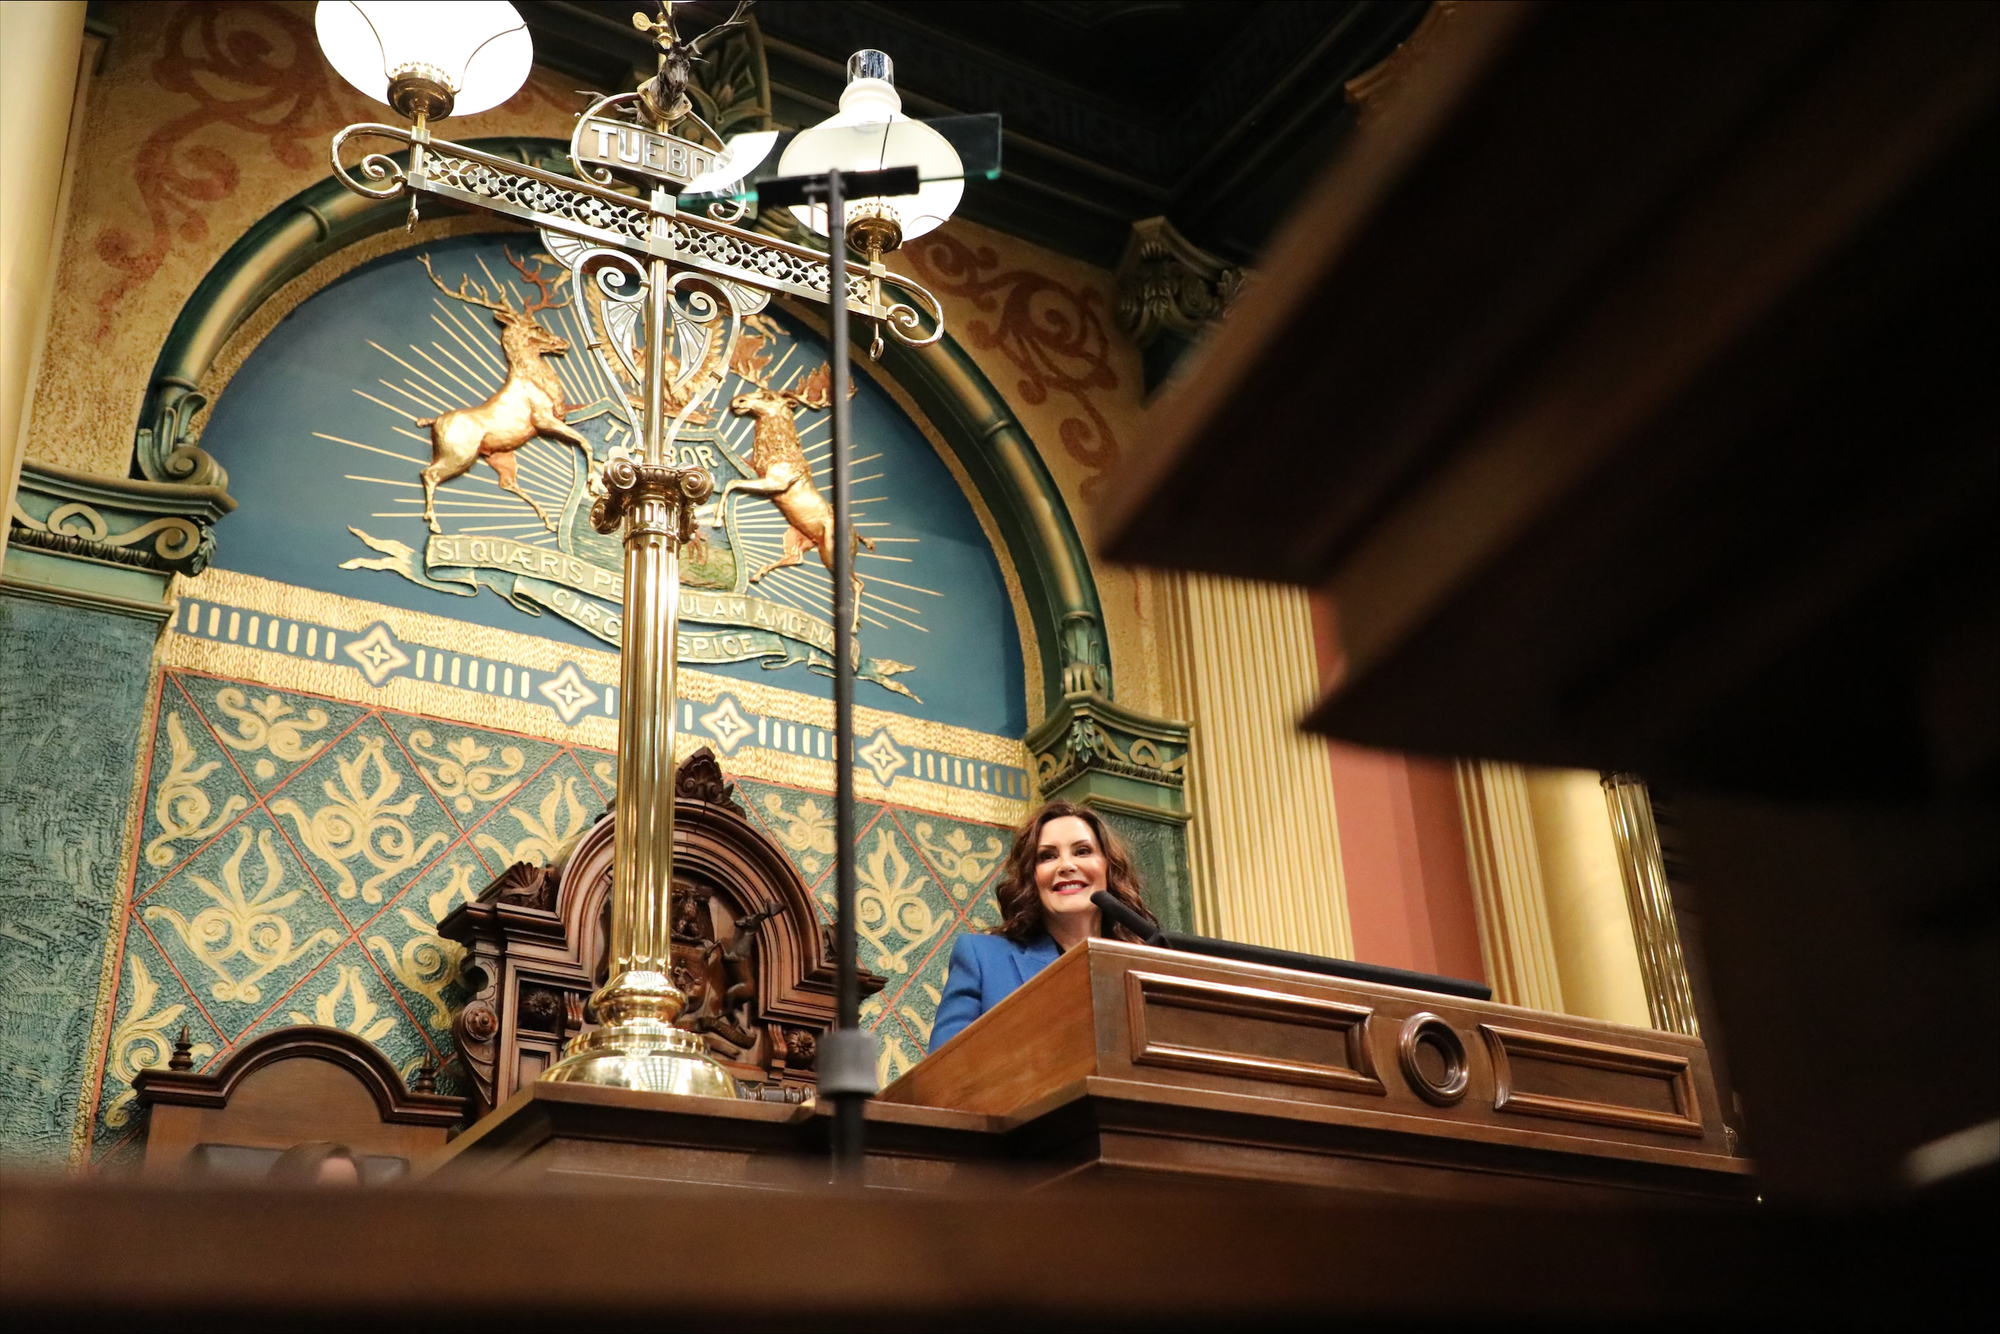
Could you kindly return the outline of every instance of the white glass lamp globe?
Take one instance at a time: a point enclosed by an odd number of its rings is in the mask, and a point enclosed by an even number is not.
[[[871,171],[889,167],[917,166],[922,182],[918,195],[861,200],[848,204],[849,240],[855,241],[859,219],[886,218],[898,225],[902,242],[930,232],[949,219],[963,196],[962,163],[954,147],[937,131],[902,114],[890,58],[880,51],[863,50],[848,60],[849,81],[835,115],[793,138],[781,157],[777,171],[782,176],[822,175],[830,170]],[[830,234],[825,205],[791,205],[793,216],[818,235]]]
[[[428,119],[475,114],[503,103],[525,83],[533,62],[533,41],[514,5],[499,0],[328,0],[317,5],[316,28],[319,43],[333,69],[358,90],[414,119],[420,112]]]

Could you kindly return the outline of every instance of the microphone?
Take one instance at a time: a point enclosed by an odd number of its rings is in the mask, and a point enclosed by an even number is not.
[[[1172,948],[1162,936],[1158,927],[1144,918],[1107,891],[1101,890],[1093,893],[1091,899],[1104,916],[1138,936],[1146,943],[1163,948]]]

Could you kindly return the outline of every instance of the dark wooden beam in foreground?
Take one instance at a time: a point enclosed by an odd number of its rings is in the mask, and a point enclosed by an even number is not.
[[[1345,676],[1306,725],[1363,745],[1642,772],[1735,791],[1874,797],[2000,785],[2000,415],[1992,359],[2000,299],[2000,9],[1991,4],[1494,4],[1462,5],[1290,221],[1259,267],[1256,285],[1153,413],[1154,449],[1106,504],[1111,558],[1306,585],[1329,594],[1337,610]]]
[[[1736,1327],[1944,1327],[1977,1297],[1991,1256],[1970,1199],[1945,1212],[1896,1209],[1832,1216],[1758,1210],[1616,1212],[1407,1207],[1327,1208],[1284,1192],[1072,1190],[944,1197],[883,1191],[802,1193],[705,1187],[547,1191],[204,1189],[0,1176],[0,1304],[13,1328],[264,1329],[594,1329],[603,1318],[640,1317],[648,1329],[1362,1328],[1690,1329],[1690,1319]]]
[[[1157,406],[1148,433],[1157,443],[1108,504],[1112,558],[1307,585],[1330,596],[1345,663],[1306,726],[1366,746],[1638,773],[1670,790],[1704,928],[1722,1028],[1761,1180],[1771,1198],[1850,1199],[1907,1190],[1931,1146],[1990,1120],[2000,1103],[2000,1063],[1970,1057],[2000,1021],[2000,398],[1992,362],[2000,292],[2000,5],[1901,3],[1750,5],[1498,3],[1459,6],[1273,243],[1250,292]]]

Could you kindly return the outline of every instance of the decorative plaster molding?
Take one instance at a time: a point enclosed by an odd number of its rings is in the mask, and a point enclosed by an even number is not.
[[[1118,323],[1141,350],[1149,348],[1165,333],[1189,340],[1198,338],[1234,301],[1248,278],[1244,270],[1190,243],[1166,217],[1158,216],[1135,222],[1116,272]]]
[[[234,505],[222,488],[104,477],[33,460],[23,462],[19,489],[9,509],[6,584],[18,595],[119,613],[164,618],[170,615],[169,586],[174,573],[197,574],[207,567],[215,548],[214,523]]]

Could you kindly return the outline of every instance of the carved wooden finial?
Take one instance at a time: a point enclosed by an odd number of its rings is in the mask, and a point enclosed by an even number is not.
[[[174,1045],[167,1067],[173,1071],[191,1071],[194,1065],[188,1028],[184,1025]]]
[[[719,805],[734,805],[734,784],[726,781],[717,758],[710,747],[703,746],[692,754],[680,767],[676,775],[675,790],[677,796],[687,797]]]
[[[436,1092],[436,1087],[438,1070],[434,1061],[426,1060],[415,1071],[410,1081],[410,1089],[412,1093],[423,1094],[431,1094]]]
[[[547,868],[526,862],[515,862],[482,892],[481,900],[518,905],[552,912],[555,905],[556,878],[550,875]]]

